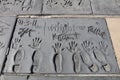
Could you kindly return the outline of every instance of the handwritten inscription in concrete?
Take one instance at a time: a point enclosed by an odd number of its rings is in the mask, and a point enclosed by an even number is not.
[[[42,0],[0,0],[0,14],[2,15],[6,15],[4,14],[8,15],[23,14],[40,14],[41,12]]]

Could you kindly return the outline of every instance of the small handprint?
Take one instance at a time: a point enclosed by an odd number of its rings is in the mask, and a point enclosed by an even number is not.
[[[78,50],[77,45],[78,44],[74,41],[71,41],[70,43],[69,41],[69,47],[66,48],[70,51],[70,52],[74,54],[75,52],[76,54]]]
[[[60,43],[56,43],[54,44],[56,45],[52,46],[56,54],[62,53],[60,52],[64,50],[64,48],[62,48],[62,44]]]
[[[4,47],[5,47],[4,43],[0,42],[0,50]]]
[[[99,43],[100,49],[103,53],[107,53],[108,46],[104,41],[100,41]]]
[[[62,54],[61,53],[64,49],[63,47],[62,49],[62,44],[60,43],[55,43],[55,46],[52,46],[55,52],[55,54],[53,58],[54,68],[55,66],[55,71],[59,73],[62,72]]]
[[[86,40],[85,42],[84,40],[82,44],[81,44],[84,50],[88,53],[92,50],[93,50],[94,47],[92,42]]]
[[[22,46],[21,44],[20,46],[20,43],[21,39],[17,38],[16,37],[12,43],[12,49],[16,49],[15,50]]]
[[[42,41],[42,39],[38,37],[35,37],[32,42],[33,43],[27,46],[31,47],[33,49],[39,49],[40,47],[40,45]]]

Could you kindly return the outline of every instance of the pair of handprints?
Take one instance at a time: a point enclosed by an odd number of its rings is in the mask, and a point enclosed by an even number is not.
[[[17,50],[15,52],[14,59],[13,72],[18,72],[21,70],[22,64],[21,66],[23,59],[24,61],[25,54],[24,49],[22,47],[21,43],[21,39],[19,38],[15,38],[12,44],[12,49]],[[37,72],[39,67],[40,67],[39,64],[40,60],[41,62],[40,56],[41,58],[40,53],[40,45],[42,41],[42,39],[38,37],[35,37],[34,39],[33,37],[32,44],[27,45],[32,48],[33,50],[34,48],[34,51],[32,57],[32,61],[31,72]]]
[[[83,62],[85,63],[92,72],[97,72],[99,69],[98,65],[94,63],[91,59],[91,55],[90,57],[91,53],[92,53],[97,61],[99,62],[104,70],[104,71],[108,72],[111,71],[111,67],[109,63],[107,61],[107,57],[106,59],[108,45],[103,41],[100,41],[99,43],[99,47],[94,46],[94,44],[90,41],[85,41],[81,44],[84,50],[84,52],[85,53],[82,54],[81,54]],[[85,59],[88,57],[85,57],[87,56],[89,56],[89,59]],[[87,55],[85,56],[85,55],[83,54],[85,54]]]
[[[55,66],[55,71],[58,73],[62,72],[62,66],[63,60],[62,62],[63,55],[62,57],[62,52],[65,48],[62,48],[62,46],[63,44],[58,42],[57,44],[56,42],[54,46],[52,46],[55,52],[55,54],[53,58],[54,68]],[[77,43],[74,42],[76,41],[72,41],[69,43],[69,47],[66,48],[68,49],[72,54],[73,52],[72,61],[73,59],[74,69],[75,72],[79,72],[80,70],[80,57],[78,53],[79,53],[79,51],[77,47]]]

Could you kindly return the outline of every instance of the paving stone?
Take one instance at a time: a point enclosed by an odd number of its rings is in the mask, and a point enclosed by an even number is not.
[[[108,29],[105,20],[101,18],[18,18],[14,34],[13,36],[9,54],[7,58],[7,62],[6,63],[4,72],[15,73],[89,73],[93,74],[100,73],[119,73],[119,71],[112,45]]]
[[[2,68],[2,67],[4,64],[5,55],[7,54],[9,43],[10,39],[14,26],[16,18],[17,17],[0,17],[0,73]]]
[[[42,13],[45,14],[91,14],[92,13],[90,4],[90,0],[44,0],[43,11]]]
[[[48,76],[12,76],[8,75],[10,76],[2,76],[1,80],[89,80],[87,79],[92,80],[120,80],[120,77],[115,76],[117,77],[113,76],[115,77],[104,77],[106,76],[102,77],[94,76],[95,77],[87,76],[88,77],[83,76],[85,77],[81,76],[76,77],[72,76],[73,77],[69,76],[64,76],[60,77],[50,76],[52,77]]]
[[[95,14],[114,14],[115,15],[120,14],[120,0],[103,0],[105,1],[97,0],[91,0],[92,7],[94,15]]]
[[[42,4],[42,0],[0,0],[0,15],[10,15],[25,14],[40,14],[41,12],[41,10],[42,6],[41,8]]]

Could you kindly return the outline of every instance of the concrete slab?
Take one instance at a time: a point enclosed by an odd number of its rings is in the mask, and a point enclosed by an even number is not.
[[[41,12],[42,4],[42,0],[1,0],[0,3],[0,15],[11,15],[26,14],[40,14]]]
[[[2,69],[2,66],[5,64],[4,61],[5,58],[8,50],[9,48],[8,49],[10,39],[12,34],[13,29],[15,24],[16,17],[0,17],[0,73]]]
[[[45,14],[92,14],[91,8],[90,4],[91,5],[89,0],[44,0],[43,11],[42,13]]]
[[[115,15],[119,15],[120,13],[120,0],[103,0],[105,1],[97,0],[91,0],[92,7],[93,13],[94,14],[100,14],[105,15],[103,14],[109,15],[110,14]]]
[[[105,20],[101,18],[18,18],[17,22],[11,45],[10,50],[5,67],[4,73],[5,72],[14,73],[92,73],[90,74],[102,73],[106,74],[107,73],[119,73],[119,71],[111,41],[108,29]]]

